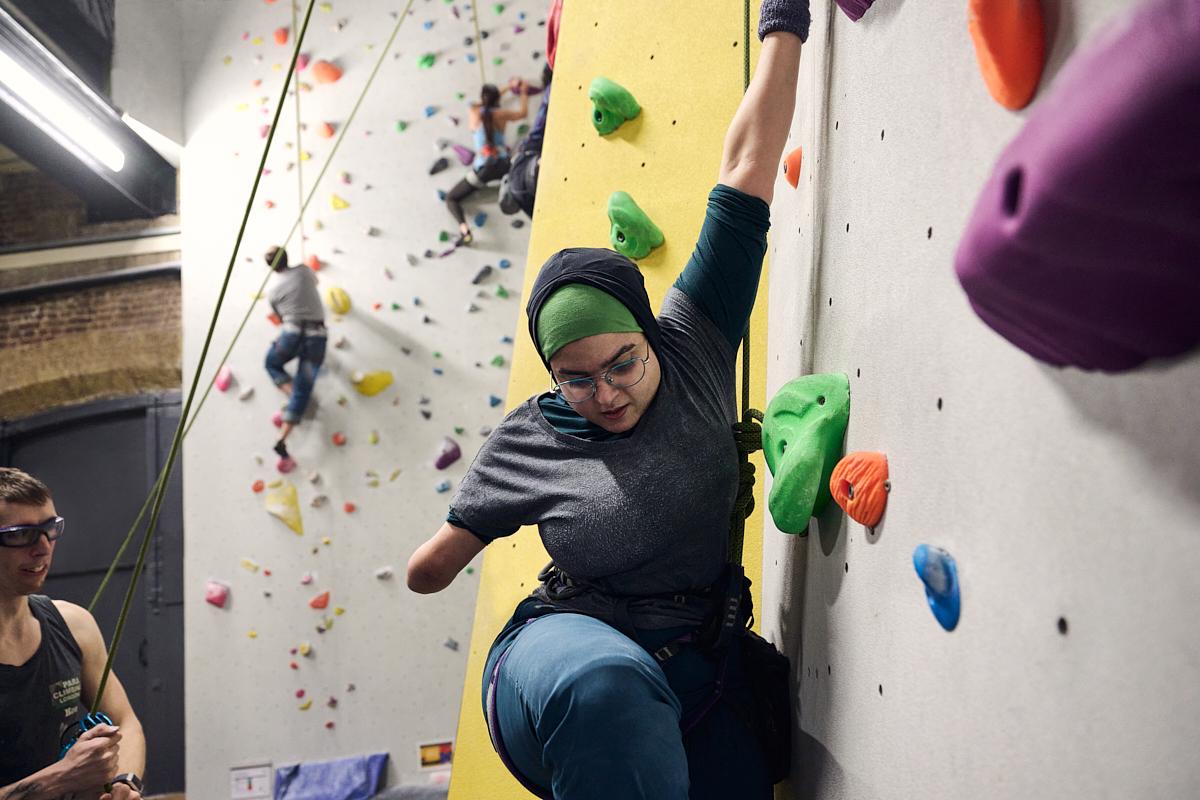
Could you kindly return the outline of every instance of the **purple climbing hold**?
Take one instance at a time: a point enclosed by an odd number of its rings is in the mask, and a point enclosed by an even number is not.
[[[462,165],[469,165],[474,161],[475,153],[468,148],[459,144],[453,144],[452,149]]]
[[[443,441],[438,455],[435,461],[435,468],[439,470],[445,469],[460,459],[462,455],[461,449],[457,442],[449,437],[445,437]]]
[[[979,198],[956,254],[955,270],[973,308],[985,323],[1028,354],[1051,365],[1110,371],[1130,370],[1148,359],[1182,354],[1200,342],[1200,261],[1200,163],[1195,154],[1200,137],[1200,9],[1194,0],[1154,0],[1139,5],[1131,14],[1074,55],[1030,113],[1023,129],[1003,152]]]
[[[837,4],[850,19],[855,22],[859,21],[866,12],[872,5],[875,0],[837,0]]]

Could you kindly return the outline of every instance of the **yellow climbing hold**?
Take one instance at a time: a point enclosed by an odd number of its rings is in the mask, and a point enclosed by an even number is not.
[[[334,612],[335,616],[340,616],[345,613],[345,609],[342,607],[335,607]]]
[[[251,44],[256,45],[262,45],[264,40],[260,36],[256,36],[251,40]]]
[[[321,539],[322,544],[327,546],[332,544],[332,540],[330,537],[326,536]]]
[[[375,396],[390,386],[394,380],[393,372],[386,370],[378,370],[369,372],[354,372],[351,377],[351,382],[359,393],[365,396]]]
[[[259,564],[252,559],[248,558],[242,558],[240,562],[242,567],[252,572],[257,573],[260,568]]]
[[[402,471],[402,470],[398,468],[393,471],[389,477],[389,482],[394,482],[398,478]]]
[[[332,3],[328,2],[321,2],[318,7],[320,11],[327,12],[332,12]]]
[[[311,644],[306,641],[300,644],[297,649],[300,655],[306,657],[310,655],[311,651]]]
[[[300,161],[307,161],[311,159],[311,151],[303,151],[300,155]]]
[[[233,61],[232,57],[227,55],[223,59],[223,63],[226,65],[230,65]]]
[[[349,207],[349,203],[345,200],[335,193],[331,195],[330,201],[331,207],[335,210],[343,210]]]
[[[304,701],[298,708],[302,711],[306,711],[310,709],[313,703],[311,698]]]
[[[266,484],[267,488],[272,489],[276,489],[282,487],[284,483],[282,479],[275,479]]]
[[[266,511],[283,522],[298,535],[303,535],[303,524],[299,508],[297,491],[295,486],[289,482],[284,482],[282,487],[268,493],[265,498]]]
[[[380,437],[378,431],[372,430],[368,437],[368,442],[372,445],[376,445],[380,442]],[[376,479],[376,485],[378,482]]]
[[[257,630],[252,629],[247,632],[248,638],[252,639],[256,639],[258,635]]]
[[[326,303],[332,312],[341,315],[347,314],[351,309],[351,302],[347,292],[343,289],[335,286],[327,290],[325,297]]]

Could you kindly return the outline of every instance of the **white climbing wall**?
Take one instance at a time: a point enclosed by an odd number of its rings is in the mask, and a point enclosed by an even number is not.
[[[321,288],[344,287],[354,304],[350,314],[329,320],[331,346],[316,393],[318,411],[288,441],[300,467],[287,477],[277,474],[271,447],[277,435],[269,417],[283,402],[262,368],[263,355],[277,330],[267,321],[268,306],[258,301],[230,359],[235,385],[211,396],[184,447],[188,791],[193,798],[227,798],[231,766],[324,759],[381,751],[392,753],[391,782],[424,782],[416,746],[454,737],[478,575],[463,575],[448,591],[426,598],[409,593],[403,583],[407,556],[444,521],[448,495],[434,491],[439,481],[457,482],[483,439],[480,431],[503,416],[489,397],[504,394],[519,295],[497,296],[521,285],[529,227],[514,229],[486,191],[467,209],[489,214],[472,247],[444,258],[422,256],[447,249],[438,232],[455,228],[436,191],[450,188],[465,171],[439,140],[470,145],[464,99],[477,99],[481,76],[463,39],[474,35],[468,4],[416,0],[304,218],[304,252],[322,259]],[[274,43],[273,31],[292,24],[288,2],[237,1],[178,5],[183,36],[183,125],[186,137],[181,179],[184,250],[185,381],[193,374],[265,139],[258,132],[270,119],[291,51]],[[345,74],[336,84],[315,84],[311,65],[301,75],[302,147],[297,151],[294,98],[288,96],[206,363],[216,365],[266,274],[262,251],[286,236],[298,211],[297,169],[308,192],[335,142],[316,135],[321,122],[341,131],[405,3],[335,0],[317,4],[302,52],[340,64]],[[541,0],[518,0],[479,8],[488,79],[503,84],[514,74],[539,84],[546,37]],[[296,485],[305,531],[301,538],[267,513],[253,483],[281,478]],[[396,383],[377,397],[360,396],[348,380],[358,370],[391,370]],[[464,458],[443,472],[432,466],[445,435],[461,443]],[[211,577],[232,585],[232,600],[224,610],[205,603],[204,586]],[[451,169],[431,177],[427,169],[440,154],[452,159]],[[328,609],[312,610],[308,600],[326,589],[332,593]],[[294,262],[302,256],[299,233],[287,248]],[[495,268],[478,286],[470,282],[484,264]],[[418,58],[436,53],[435,67],[418,69]],[[390,565],[396,576],[378,580],[375,570]],[[340,448],[330,441],[340,431],[348,441]],[[307,641],[309,657],[291,651]],[[334,193],[349,205],[334,211]]]
[[[1195,796],[1200,785],[1200,697],[1194,608],[1200,593],[1200,431],[1195,412],[1200,390],[1200,353],[1115,376],[1056,369],[1035,362],[987,328],[971,311],[952,271],[956,243],[995,157],[1021,126],[1025,114],[1007,112],[988,97],[965,25],[966,1],[878,0],[857,25],[825,0],[813,0],[813,34],[805,50],[797,116],[788,147],[804,146],[805,162],[798,192],[780,180],[773,212],[768,395],[805,370],[847,373],[852,393],[847,449],[887,452],[893,489],[884,521],[871,536],[834,506],[800,540],[767,528],[764,547],[764,626],[793,658],[799,711],[791,796],[809,798],[1175,798]],[[1070,55],[1135,3],[1125,0],[1049,1],[1047,86]],[[962,618],[952,634],[936,625],[912,566],[911,553],[920,542],[945,548],[956,558],[962,587]]]

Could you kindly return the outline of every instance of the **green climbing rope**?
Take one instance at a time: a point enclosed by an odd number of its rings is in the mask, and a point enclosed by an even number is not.
[[[301,135],[301,94],[298,76],[293,75],[295,85],[293,92],[295,102],[296,132],[296,151],[297,157],[296,166],[298,186],[298,203],[302,203],[304,198],[303,183],[303,153]],[[299,216],[300,248],[301,264],[306,260],[305,243],[306,239],[303,221],[303,211]],[[297,18],[298,8],[296,0],[290,0],[292,15],[292,28],[293,32],[297,30]]]
[[[298,217],[281,246],[281,252],[285,249],[298,228],[303,215],[314,197],[322,179],[327,171],[360,107],[415,0],[409,0],[404,12],[400,16],[363,89],[340,131],[300,210]],[[280,255],[276,259],[265,272],[264,277],[223,355],[205,389],[203,394],[183,432],[184,438],[188,435],[211,393],[217,375],[227,362],[249,319]],[[93,611],[108,585],[121,559],[132,540],[163,479],[165,468],[160,472],[157,480],[109,566],[88,607],[88,611]]]
[[[477,60],[479,64],[480,72],[480,81],[482,85],[487,83],[486,76],[481,32],[478,19],[478,14],[477,9],[479,4],[479,0],[471,4],[472,18],[475,34],[475,42],[477,50]]]
[[[755,504],[753,493],[755,467],[749,460],[750,455],[762,449],[762,412],[750,407],[750,335],[748,329],[742,340],[741,353],[742,378],[741,385],[741,421],[733,425],[734,436],[739,456],[739,474],[738,491],[732,513],[728,549],[728,561],[741,565],[743,554],[745,521],[752,512]],[[743,90],[748,90],[750,79],[750,45],[751,17],[749,0],[743,0]]]
[[[108,655],[90,711],[94,713],[99,709],[133,599],[136,588],[157,523],[169,481],[184,435],[184,424],[195,396],[204,362],[212,340],[220,310],[226,294],[241,243],[278,123],[303,39],[308,26],[315,0],[310,0],[303,27],[297,36],[288,70],[243,216],[197,365],[195,374],[162,472],[155,486],[151,515],[141,543],[125,596],[108,649]]]

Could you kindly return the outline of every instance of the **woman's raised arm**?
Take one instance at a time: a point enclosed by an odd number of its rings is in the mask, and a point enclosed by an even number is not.
[[[802,43],[808,34],[808,0],[763,0],[759,30],[763,40],[759,60],[753,77],[726,134],[719,182],[770,203],[783,149],[793,116]]]

